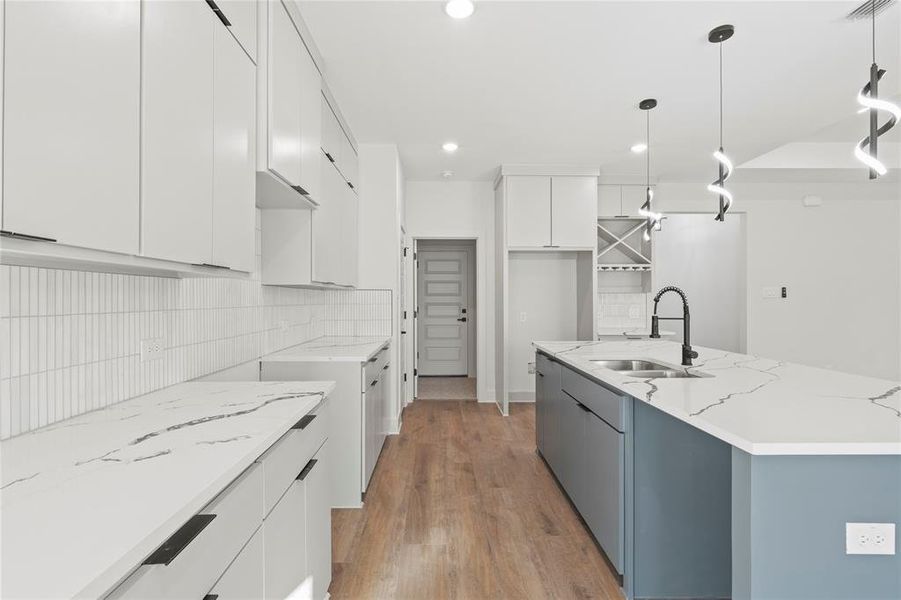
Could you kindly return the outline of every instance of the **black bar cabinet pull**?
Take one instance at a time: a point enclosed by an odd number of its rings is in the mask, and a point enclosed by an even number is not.
[[[33,235],[22,233],[3,230],[0,230],[0,235],[7,237],[26,240],[35,241],[57,242],[57,239],[41,236]]]
[[[318,461],[315,459],[311,459],[304,467],[299,474],[295,480],[303,481],[312,470]]]
[[[190,518],[187,522],[148,557],[143,564],[148,565],[169,565],[215,518],[216,514],[197,514]]]
[[[206,0],[207,3],[216,15],[225,26],[229,27],[232,25],[227,18],[218,6],[215,1],[211,0]]]
[[[301,430],[306,428],[316,417],[316,415],[306,415],[297,422],[291,429],[299,429]]]

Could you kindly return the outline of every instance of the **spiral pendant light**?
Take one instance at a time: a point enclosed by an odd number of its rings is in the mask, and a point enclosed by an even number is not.
[[[645,218],[645,226],[643,237],[645,241],[650,241],[652,230],[660,230],[663,217],[662,214],[653,211],[652,203],[654,195],[650,185],[650,157],[651,153],[650,130],[649,119],[650,111],[657,106],[657,99],[650,98],[642,100],[639,104],[639,108],[646,112],[646,199],[639,209],[639,214]]]
[[[901,117],[901,109],[895,104],[878,98],[878,84],[886,71],[877,66],[875,52],[875,30],[876,4],[874,0],[871,7],[872,39],[872,63],[870,67],[869,80],[860,90],[857,97],[858,103],[863,107],[861,112],[869,111],[869,134],[858,142],[854,150],[855,157],[869,169],[869,178],[874,179],[887,173],[885,165],[878,159],[877,150],[877,140],[895,126],[897,122]],[[878,123],[878,112],[881,110],[889,113],[889,118],[881,127]]]
[[[712,154],[718,165],[718,178],[707,186],[707,190],[718,196],[719,204],[716,221],[725,221],[725,215],[733,203],[733,194],[725,187],[725,183],[734,170],[732,162],[725,153],[723,145],[723,43],[734,35],[734,26],[726,24],[717,27],[710,31],[708,35],[709,42],[719,45],[719,149]]]

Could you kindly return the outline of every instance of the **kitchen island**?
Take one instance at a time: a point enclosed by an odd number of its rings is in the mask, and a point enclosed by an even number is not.
[[[627,597],[838,598],[901,598],[901,560],[895,555],[845,555],[845,523],[901,523],[901,385],[896,383],[701,347],[693,368],[679,367],[680,343],[643,339],[588,342],[536,342],[536,430],[539,450],[619,574]],[[635,377],[594,362],[641,359],[673,367],[678,377]]]

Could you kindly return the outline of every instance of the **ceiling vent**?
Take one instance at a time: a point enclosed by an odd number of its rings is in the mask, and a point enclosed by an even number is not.
[[[877,16],[897,1],[894,0],[871,0],[867,0],[845,16],[849,20],[853,20],[868,19],[872,17],[874,12]]]

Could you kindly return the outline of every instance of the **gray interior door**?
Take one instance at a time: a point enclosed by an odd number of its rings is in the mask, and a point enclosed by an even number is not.
[[[447,376],[468,375],[468,317],[467,313],[468,283],[468,256],[466,250],[419,250],[417,257],[417,285],[418,325],[417,329],[418,371],[419,375]]]

